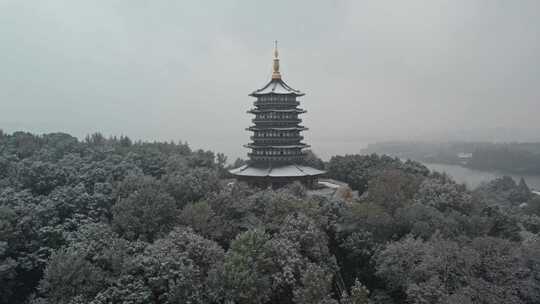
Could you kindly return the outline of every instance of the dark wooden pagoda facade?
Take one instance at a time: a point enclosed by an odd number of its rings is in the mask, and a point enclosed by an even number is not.
[[[231,173],[241,180],[262,186],[272,186],[277,187],[290,182],[298,180],[309,186],[314,184],[318,176],[325,172],[303,165],[305,154],[303,150],[309,146],[303,142],[302,131],[307,130],[302,124],[299,115],[307,112],[299,107],[300,103],[297,99],[305,94],[288,86],[281,78],[277,45],[274,49],[273,70],[272,77],[269,83],[262,88],[253,92],[249,95],[256,98],[254,107],[247,112],[254,115],[253,125],[246,129],[253,132],[250,143],[244,146],[252,150],[248,154],[250,160],[247,165],[231,170]]]

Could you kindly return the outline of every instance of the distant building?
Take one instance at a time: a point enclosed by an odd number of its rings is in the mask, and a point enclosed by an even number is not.
[[[460,164],[465,165],[467,165],[470,160],[472,159],[473,153],[469,153],[463,152],[462,153],[458,153],[457,156],[459,160]]]
[[[309,146],[303,142],[302,131],[307,130],[301,123],[299,115],[307,112],[298,107],[300,103],[297,99],[305,94],[288,86],[282,79],[280,71],[278,52],[276,42],[273,61],[273,72],[270,82],[262,88],[253,92],[249,95],[256,98],[254,107],[247,112],[254,115],[253,125],[246,129],[253,132],[252,141],[244,147],[251,149],[248,164],[230,171],[237,179],[261,186],[270,186],[277,187],[293,181],[300,181],[308,186],[315,184],[318,177],[326,172],[307,166],[303,165],[305,154],[303,150]]]

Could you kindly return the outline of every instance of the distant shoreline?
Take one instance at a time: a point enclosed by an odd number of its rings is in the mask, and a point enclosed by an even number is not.
[[[540,175],[518,174],[510,172],[473,169],[458,165],[437,163],[428,163],[419,161],[432,171],[445,172],[454,179],[457,183],[464,183],[472,189],[478,186],[482,183],[504,176],[510,176],[517,182],[523,177],[528,186],[533,190],[537,190],[540,191]]]
[[[386,154],[401,158],[406,158],[416,160],[425,163],[433,163],[459,166],[473,170],[479,170],[493,172],[504,172],[505,174],[526,175],[540,175],[540,143],[536,142],[526,143],[500,143],[478,142],[382,142],[378,143],[370,144],[362,152],[369,153]]]

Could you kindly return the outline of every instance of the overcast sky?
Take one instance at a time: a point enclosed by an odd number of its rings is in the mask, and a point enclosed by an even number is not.
[[[310,129],[305,136],[316,152],[326,156],[335,152],[353,152],[360,143],[392,139],[431,139],[446,136],[452,138],[498,140],[540,140],[540,1],[475,0],[339,1],[253,1],[232,1],[48,0],[40,1],[0,0],[0,127],[6,131],[25,130],[38,133],[61,131],[80,137],[98,131],[106,135],[127,135],[135,139],[178,140],[188,141],[192,146],[225,152],[232,157],[244,155],[241,145],[248,142],[249,133],[244,130],[252,118],[246,112],[253,100],[246,95],[265,84],[270,78],[273,40],[279,40],[283,79],[291,86],[307,93],[301,103],[308,111],[303,123]]]

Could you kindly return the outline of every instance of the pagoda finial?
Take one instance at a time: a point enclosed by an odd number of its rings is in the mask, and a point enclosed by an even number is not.
[[[279,60],[278,45],[277,47],[278,42],[276,39],[274,42],[274,47],[273,56],[274,54],[273,63],[273,68],[272,79],[281,79],[280,68],[279,64]]]

